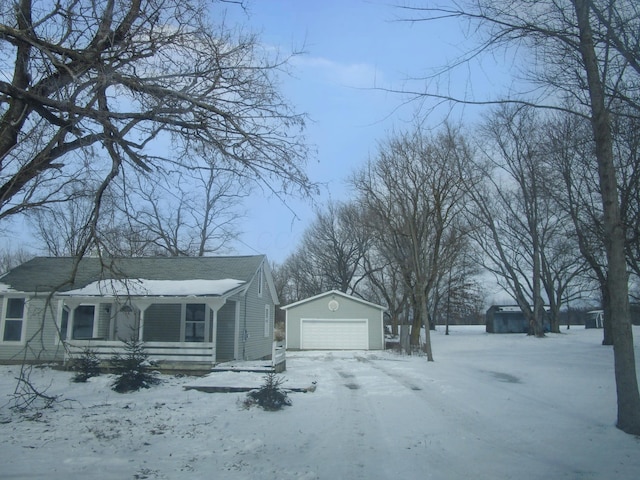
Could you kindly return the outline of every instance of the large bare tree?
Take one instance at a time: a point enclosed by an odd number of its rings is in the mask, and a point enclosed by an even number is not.
[[[303,133],[305,116],[294,111],[278,88],[278,75],[285,70],[287,60],[260,45],[257,37],[230,26],[223,8],[241,8],[234,2],[206,2],[195,0],[0,0],[0,219],[69,200],[78,179],[84,179],[93,201],[85,221],[83,242],[73,250],[79,259],[92,249],[99,252],[107,245],[101,238],[100,214],[114,178],[119,178],[135,189],[137,175],[143,172],[174,178],[185,172],[225,170],[239,181],[259,183],[264,190],[281,198],[293,192],[309,194],[316,190],[305,173],[307,150]],[[24,349],[44,349],[40,330],[26,345]],[[148,233],[135,231],[131,236],[145,241]],[[113,268],[107,258],[102,264],[105,269]],[[75,268],[66,282],[73,282]]]
[[[417,129],[409,133],[391,137],[386,144],[381,145],[375,158],[364,168],[353,175],[352,182],[366,211],[377,246],[383,254],[401,273],[405,290],[411,299],[413,314],[411,345],[418,346],[421,328],[425,324],[426,337],[424,347],[429,361],[433,360],[429,328],[431,323],[429,307],[435,299],[434,295],[437,283],[444,266],[445,251],[456,247],[445,241],[456,224],[463,203],[464,183],[459,175],[458,162],[465,161],[470,152],[459,131],[448,126],[436,135],[430,135]]]
[[[506,3],[499,0],[472,0],[441,7],[414,8],[419,20],[457,19],[469,23],[482,40],[468,55],[451,65],[461,65],[487,51],[493,51],[497,48],[528,53],[526,63],[519,64],[524,72],[519,93],[509,93],[501,98],[471,99],[437,91],[417,92],[421,97],[476,103],[512,102],[568,111],[589,119],[594,144],[603,214],[604,243],[607,261],[607,293],[609,297],[618,405],[617,426],[627,433],[640,434],[640,398],[636,373],[631,324],[629,315],[628,278],[625,254],[625,233],[620,211],[612,132],[612,117],[631,108],[637,117],[640,110],[638,91],[640,83],[640,7],[636,0],[581,0],[547,1],[517,0]],[[617,110],[619,105],[625,105],[624,111]]]
[[[307,192],[313,189],[303,169],[307,151],[302,134],[305,117],[293,111],[277,89],[277,75],[286,60],[266,53],[255,37],[227,27],[221,3],[184,0],[62,0],[57,2],[22,0],[0,2],[0,70],[5,72],[0,79],[0,218],[68,198],[66,185],[87,172],[99,180],[91,224],[95,224],[102,195],[113,178],[128,170],[132,172],[161,172],[170,175],[179,170],[224,169],[248,182],[258,181],[270,192],[285,194],[297,189]]]
[[[238,222],[242,217],[241,204],[249,189],[233,175],[223,170],[217,170],[213,162],[213,169],[197,169],[191,172],[177,172],[171,177],[155,174],[138,175],[133,186],[124,180],[113,183],[114,196],[122,199],[122,203],[116,206],[118,221],[114,230],[101,230],[102,241],[110,251],[118,252],[137,249],[123,240],[122,234],[130,233],[124,237],[141,243],[137,248],[145,254],[180,256],[201,256],[228,252],[230,242],[238,236]]]
[[[553,190],[552,194],[563,215],[566,215],[572,226],[573,237],[583,261],[588,269],[585,273],[596,285],[605,314],[603,344],[612,345],[610,304],[607,285],[607,262],[605,252],[602,207],[597,176],[597,170],[592,140],[589,133],[589,122],[585,119],[573,115],[561,113],[548,119],[546,126],[546,160],[551,168],[548,182]]]
[[[326,288],[335,289],[348,294],[354,294],[357,290],[358,283],[364,278],[364,268],[363,259],[371,245],[371,239],[362,217],[362,211],[356,203],[343,203],[329,202],[325,209],[316,211],[316,218],[304,233],[300,250],[306,257],[308,262],[325,278],[324,284]]]
[[[580,257],[571,220],[556,199],[555,189],[563,189],[562,185],[552,173],[553,163],[550,158],[545,117],[528,107],[501,106],[491,114],[481,127],[478,140],[479,150],[484,152],[475,165],[485,182],[468,185],[472,201],[468,210],[476,227],[471,233],[479,247],[477,261],[494,274],[498,282],[520,307],[529,321],[531,334],[543,336],[548,321],[553,332],[559,332],[559,311],[566,298],[567,287],[584,269],[584,262]]]
[[[500,278],[506,280],[507,290],[513,297],[529,321],[531,335],[544,336],[544,301],[542,297],[542,240],[541,229],[545,216],[545,195],[542,187],[545,178],[540,150],[540,139],[533,112],[521,109],[501,107],[491,115],[481,130],[481,135],[484,140],[483,147],[489,169],[485,172],[489,183],[490,194],[495,200],[497,215],[495,219],[484,219],[483,224],[489,228],[489,243],[479,242],[486,256],[497,264],[492,270]],[[480,212],[488,212],[486,208],[478,208]]]

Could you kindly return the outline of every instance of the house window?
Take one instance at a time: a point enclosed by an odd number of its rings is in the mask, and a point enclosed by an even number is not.
[[[95,305],[80,305],[75,310],[73,324],[72,339],[89,339],[94,338],[95,314],[96,312]]]
[[[204,342],[205,336],[205,316],[206,304],[186,304],[185,323],[185,342]]]
[[[265,309],[264,330],[264,335],[265,337],[269,337],[271,332],[270,307],[269,305],[265,305]]]
[[[259,270],[258,287],[258,296],[261,297],[262,297],[263,291],[263,270],[262,266]]]
[[[18,342],[22,340],[22,334],[24,318],[25,304],[25,298],[7,298],[3,330],[3,341],[14,341]]]

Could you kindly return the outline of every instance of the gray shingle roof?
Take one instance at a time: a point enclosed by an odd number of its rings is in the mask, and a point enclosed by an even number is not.
[[[88,257],[80,260],[74,282],[70,283],[75,260],[71,257],[37,257],[11,270],[0,278],[0,282],[15,290],[23,292],[44,292],[57,291],[61,292],[81,288],[93,282],[104,279],[117,278],[160,280],[191,280],[195,279],[210,280],[235,279],[245,282],[251,281],[264,259],[264,255],[249,256],[203,257],[172,257],[100,258]]]

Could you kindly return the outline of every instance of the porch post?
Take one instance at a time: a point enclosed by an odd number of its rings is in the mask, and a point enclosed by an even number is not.
[[[64,304],[69,307],[69,313],[67,325],[66,340],[68,341],[73,339],[73,332],[75,317],[75,313],[76,309],[80,302],[74,299],[73,300],[69,298],[70,299],[63,300]]]
[[[240,358],[239,346],[240,332],[240,302],[235,300],[234,323],[235,321],[234,330],[234,358],[236,359]],[[244,337],[243,340],[244,343]]]
[[[212,363],[215,363],[217,358],[217,313],[220,308],[226,303],[226,298],[218,297],[208,298],[207,297],[206,304],[211,310],[213,314],[213,318],[211,327],[212,329],[210,339],[211,337],[212,349]]]
[[[69,327],[69,317],[67,320],[67,328],[65,334],[65,339],[60,335],[62,332],[62,317],[64,306],[64,299],[58,299],[57,311],[56,312],[55,320],[57,327],[58,335],[54,343],[58,345],[61,341],[65,341],[68,339]]]
[[[131,305],[136,308],[140,311],[139,323],[138,328],[138,340],[143,342],[144,326],[144,319],[146,310],[152,303],[149,301],[132,300]]]
[[[212,362],[215,363],[217,356],[217,315],[218,309],[213,309],[211,309],[213,316],[211,337],[212,341]]]

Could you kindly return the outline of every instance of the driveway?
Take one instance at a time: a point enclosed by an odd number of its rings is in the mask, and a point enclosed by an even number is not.
[[[430,376],[428,370],[435,367],[423,358],[408,358],[385,354],[349,352],[291,354],[288,359],[291,381],[298,376],[293,372],[304,371],[318,383],[316,392],[291,396],[295,404],[287,414],[300,417],[286,444],[279,447],[292,450],[284,456],[299,460],[292,470],[312,472],[319,478],[335,478],[331,472],[342,472],[341,478],[360,479],[417,478],[418,472],[426,478],[468,478],[470,464],[487,464],[487,441],[493,446],[491,463],[496,466],[485,469],[485,475],[476,478],[507,478],[503,467],[512,465],[515,454],[523,458],[518,466],[534,472],[538,462],[530,453],[538,447],[533,439],[519,438],[514,444],[514,430],[498,421],[500,414],[480,414],[471,397],[457,397],[455,387]],[[486,381],[498,389],[508,386],[486,373]]]
[[[601,346],[601,332],[581,329],[539,340],[524,336],[487,335],[480,331],[464,331],[458,327],[448,338],[434,333],[436,362],[384,352],[288,352],[284,388],[296,389],[316,384],[315,392],[289,394],[294,405],[275,412],[243,408],[244,393],[204,393],[183,388],[194,383],[258,387],[264,380],[262,374],[217,373],[205,379],[165,376],[161,385],[131,394],[118,394],[109,389],[113,378],[104,374],[82,385],[70,382],[72,373],[35,368],[29,380],[48,393],[68,400],[25,418],[0,404],[0,437],[4,442],[0,457],[0,478],[79,479],[98,477],[104,480],[137,479],[275,479],[279,480],[344,479],[487,479],[636,479],[640,466],[640,440],[614,428],[616,400],[611,347]],[[15,389],[15,367],[0,366],[0,397],[8,398]]]

